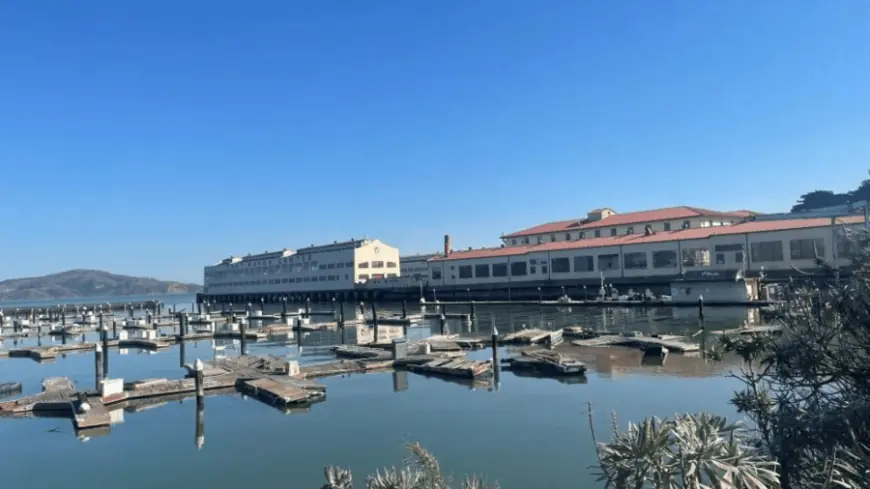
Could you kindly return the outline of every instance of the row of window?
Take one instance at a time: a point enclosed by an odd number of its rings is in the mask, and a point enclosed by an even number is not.
[[[246,286],[267,285],[287,284],[316,282],[335,281],[341,280],[341,275],[322,275],[324,276],[305,277],[259,280],[245,281],[208,284],[209,288],[221,288]],[[345,274],[344,279],[349,281],[349,275]]]
[[[354,268],[354,262],[327,263],[319,263],[315,261],[302,263],[293,263],[287,264],[224,270],[206,270],[205,275],[210,278],[219,279],[233,277],[255,276],[288,273],[299,273],[322,270],[327,270],[349,268]],[[395,262],[374,261],[372,262],[362,262],[358,264],[358,268],[397,268],[398,264]]]
[[[574,239],[580,240],[587,237],[586,231],[581,231],[576,233],[564,232],[564,241],[570,241]],[[719,221],[714,221],[710,220],[702,223],[702,227],[715,226],[724,225]],[[605,235],[603,229],[600,228],[590,231],[594,237],[599,238]],[[666,232],[672,230],[672,226],[670,222],[664,222],[661,230]],[[627,226],[625,229],[625,235],[631,235],[635,233],[635,226]],[[612,237],[619,235],[618,228],[610,228],[607,234]],[[553,232],[549,237],[549,242],[554,242],[558,241],[559,234]],[[691,227],[691,220],[684,220],[681,225],[682,229],[687,229]],[[537,244],[542,244],[545,240],[543,235],[534,236]],[[653,224],[648,224],[637,228],[639,232],[643,230],[648,226],[652,230],[656,230]],[[530,244],[531,237],[523,237],[520,244]],[[512,238],[511,245],[518,245],[517,238]]]
[[[377,279],[392,278],[398,278],[398,275],[394,273],[388,274],[361,274],[357,276],[359,280]]]
[[[657,269],[672,269],[678,267],[678,252],[671,249],[651,252],[633,252],[623,253],[620,265],[620,254],[600,254],[596,256],[580,256],[551,258],[548,265],[546,260],[513,261],[509,264],[483,264],[458,266],[457,273],[459,279],[536,275],[539,269],[541,274],[548,274],[548,269],[554,274],[618,270],[621,266],[627,270],[652,268]],[[709,267],[713,256],[717,265],[729,263],[727,254],[731,254],[732,263],[742,264],[744,260],[743,244],[714,245],[712,255],[709,248],[682,248],[680,257],[683,267]],[[791,260],[807,260],[825,256],[824,239],[799,239],[788,241]],[[751,261],[760,263],[782,261],[784,258],[782,241],[751,243]],[[432,278],[438,280],[442,278],[441,268],[432,268]],[[849,251],[844,249],[840,251],[842,257]]]
[[[396,262],[372,261],[371,263],[367,262],[362,262],[358,264],[358,268],[396,268],[397,266]]]

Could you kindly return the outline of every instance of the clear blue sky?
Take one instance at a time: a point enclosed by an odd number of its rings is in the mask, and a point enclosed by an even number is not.
[[[74,267],[201,282],[202,266],[229,255],[358,237],[378,237],[408,253],[439,249],[444,232],[452,233],[456,247],[495,245],[499,234],[551,220],[581,216],[591,208],[607,206],[624,211],[679,205],[769,211],[788,209],[802,192],[820,188],[844,191],[856,186],[870,167],[870,6],[866,0],[810,1],[581,1],[577,0],[313,1],[59,1],[8,0],[0,4],[0,278],[46,274]]]

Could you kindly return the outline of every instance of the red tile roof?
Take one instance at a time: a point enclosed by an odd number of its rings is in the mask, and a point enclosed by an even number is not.
[[[454,251],[446,256],[440,256],[430,261],[439,261],[482,258],[493,258],[503,256],[515,256],[535,252],[544,252],[574,249],[594,248],[625,245],[643,244],[683,240],[706,239],[712,236],[779,231],[830,226],[832,220],[828,218],[752,221],[731,225],[683,229],[666,232],[657,232],[651,235],[637,234],[585,239],[580,240],[551,242],[541,244],[478,249],[463,251]],[[837,217],[837,224],[857,224],[863,222],[863,216]]]
[[[675,207],[644,211],[639,211],[613,215],[597,221],[588,221],[584,218],[559,221],[543,224],[506,235],[502,238],[510,238],[541,234],[564,232],[581,229],[591,229],[603,227],[650,223],[654,222],[701,217],[710,217],[743,218],[749,216],[748,211],[722,212],[699,208],[684,206]]]

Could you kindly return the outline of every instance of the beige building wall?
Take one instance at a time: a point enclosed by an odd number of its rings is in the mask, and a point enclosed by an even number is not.
[[[399,257],[399,250],[384,243],[379,240],[372,240],[371,242],[355,249],[354,259],[355,261],[355,276],[354,281],[358,283],[373,279],[399,278],[400,274]]]

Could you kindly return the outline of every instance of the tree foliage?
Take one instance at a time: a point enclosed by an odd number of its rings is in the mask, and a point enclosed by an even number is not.
[[[365,488],[370,489],[450,489],[456,487],[463,489],[498,489],[498,485],[487,485],[480,479],[474,476],[464,478],[458,486],[451,485],[451,481],[442,474],[438,460],[418,443],[405,445],[412,456],[406,460],[404,466],[399,468],[393,467],[368,476],[365,481]],[[352,489],[352,473],[348,470],[331,466],[325,468],[325,477],[327,482],[321,489]]]
[[[870,200],[870,179],[864,179],[857,188],[851,191],[843,193],[838,193],[828,190],[817,190],[806,193],[800,196],[799,201],[791,209],[792,212],[798,212],[840,205],[852,202]]]

